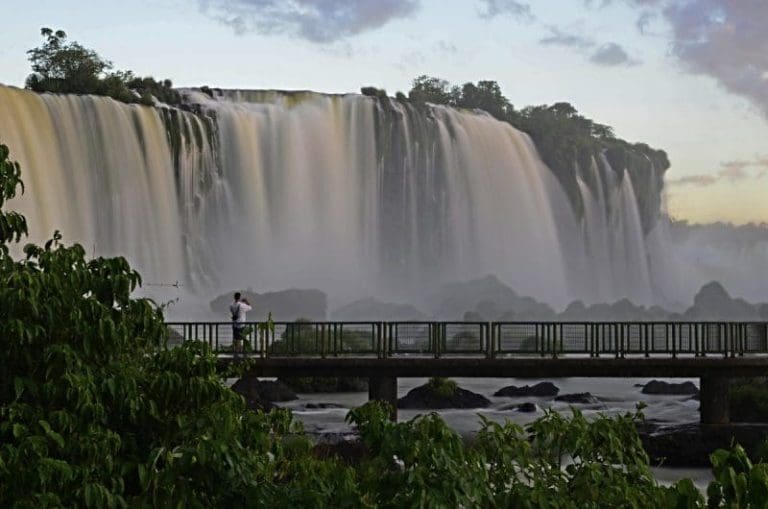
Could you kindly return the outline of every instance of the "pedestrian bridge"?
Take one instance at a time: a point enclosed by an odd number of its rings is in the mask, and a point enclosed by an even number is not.
[[[168,322],[170,345],[191,340],[205,341],[226,365],[248,357],[251,373],[260,376],[369,376],[370,398],[396,402],[397,378],[441,376],[543,378],[572,377],[700,377],[701,421],[707,424],[724,424],[728,422],[728,379],[741,377],[768,376],[768,322],[362,322],[248,322],[242,352],[235,352],[231,322]]]

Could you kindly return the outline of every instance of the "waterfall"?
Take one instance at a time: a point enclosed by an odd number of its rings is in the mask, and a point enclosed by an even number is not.
[[[481,112],[460,111],[442,106],[417,106],[356,95],[326,95],[309,92],[217,91],[212,97],[196,90],[183,90],[187,107],[180,109],[121,104],[105,97],[41,95],[0,85],[0,139],[21,164],[27,193],[11,204],[27,215],[33,242],[46,239],[56,228],[98,255],[125,255],[150,283],[182,282],[187,290],[206,301],[219,292],[249,286],[259,291],[292,287],[318,287],[338,302],[371,295],[413,299],[446,282],[495,274],[519,293],[562,306],[575,297],[588,302],[628,299],[650,304],[658,293],[650,259],[632,178],[627,171],[615,171],[604,157],[579,171],[578,185],[585,206],[582,218],[575,214],[559,182],[542,161],[529,136]]]

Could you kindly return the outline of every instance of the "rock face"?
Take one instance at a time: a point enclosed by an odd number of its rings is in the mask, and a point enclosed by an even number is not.
[[[296,395],[290,388],[279,382],[271,381],[261,381],[254,377],[245,377],[238,380],[231,388],[233,390],[244,397],[249,408],[255,410],[270,410],[275,407],[271,402],[278,402],[289,401],[297,399]]]
[[[485,397],[479,394],[457,387],[449,394],[442,391],[436,390],[428,384],[410,390],[403,398],[398,399],[397,407],[401,409],[435,409],[458,408],[486,408],[492,403]]]
[[[694,305],[684,313],[684,320],[747,320],[760,320],[760,312],[758,306],[751,304],[740,298],[733,299],[720,283],[713,281],[703,286],[696,295],[694,299]]]
[[[364,392],[368,390],[368,380],[365,378],[351,377],[291,377],[287,378],[281,378],[277,381],[281,382],[297,393],[327,393],[350,392]]]
[[[541,382],[531,386],[526,385],[522,387],[512,386],[505,387],[497,391],[493,396],[522,397],[551,397],[556,396],[559,392],[559,388],[550,382]]]
[[[651,426],[647,429],[638,430],[645,449],[654,463],[662,463],[666,466],[692,466],[711,467],[709,459],[710,454],[718,448],[729,449],[734,441],[742,446],[753,459],[758,459],[760,445],[768,432],[768,425],[762,424],[735,424],[728,426],[705,427],[695,423],[677,426],[659,427]]]
[[[384,302],[372,298],[358,300],[339,308],[332,312],[333,319],[342,321],[346,320],[351,321],[422,321],[428,319],[427,315],[422,312],[410,304],[400,304]]]
[[[521,297],[511,288],[500,281],[496,276],[489,275],[482,278],[461,282],[457,282],[446,285],[436,294],[432,296],[431,300],[440,304],[433,310],[435,316],[439,319],[456,320],[464,316],[467,311],[474,312],[475,316],[484,320],[495,320],[505,316],[526,316],[528,320],[548,319],[555,316],[554,310],[549,306],[528,297]]]
[[[592,405],[601,403],[599,399],[592,395],[588,392],[584,393],[580,393],[566,394],[556,397],[555,401],[563,402],[571,404],[588,404]]]
[[[274,321],[293,321],[300,318],[319,321],[326,319],[327,309],[327,298],[325,293],[314,289],[290,289],[259,294],[251,290],[240,291],[244,297],[248,299],[253,309],[248,315],[249,320],[257,321],[266,319],[267,315],[271,312]],[[232,301],[233,291],[219,296],[209,303],[212,311],[223,316],[226,322],[230,319],[228,308]]]
[[[644,394],[679,395],[699,395],[699,390],[696,385],[689,381],[681,383],[670,383],[656,380],[652,380],[643,387],[641,392]]]

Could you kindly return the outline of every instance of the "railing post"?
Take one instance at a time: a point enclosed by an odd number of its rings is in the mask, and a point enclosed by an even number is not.
[[[675,358],[677,357],[677,346],[678,338],[679,324],[672,324],[672,357]]]
[[[555,359],[557,358],[557,328],[556,324],[552,323],[547,325],[547,327],[550,331],[549,335],[550,339],[551,350],[552,358]]]

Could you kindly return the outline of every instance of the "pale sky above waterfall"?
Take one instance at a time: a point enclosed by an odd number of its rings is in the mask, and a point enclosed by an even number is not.
[[[456,83],[486,79],[497,80],[514,106],[570,101],[586,116],[614,127],[619,136],[667,150],[673,165],[667,175],[668,206],[672,216],[693,221],[768,222],[768,0],[164,0],[135,0],[129,3],[91,0],[3,0],[3,29],[0,33],[0,83],[22,86],[30,68],[24,51],[40,44],[39,27],[64,28],[72,39],[98,51],[119,69],[130,69],[139,74],[172,79],[177,87],[206,85],[227,88],[309,89],[326,92],[356,92],[366,84],[406,93],[414,76],[428,74]]]

